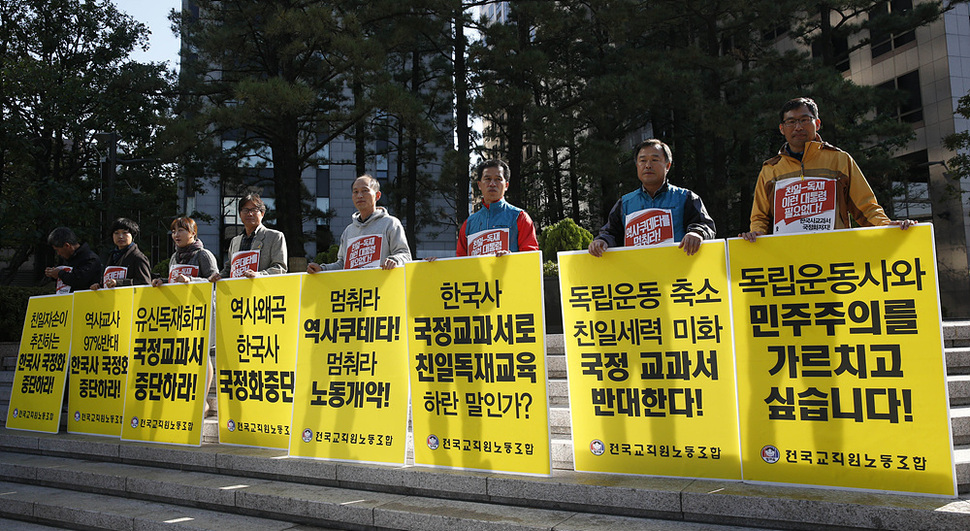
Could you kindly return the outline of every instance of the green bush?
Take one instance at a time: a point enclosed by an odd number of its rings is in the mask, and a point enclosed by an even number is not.
[[[558,262],[550,260],[543,263],[543,277],[558,277],[559,272],[558,267]]]
[[[558,251],[579,250],[587,248],[593,238],[592,234],[587,230],[579,226],[570,218],[566,218],[556,223],[543,229],[538,237],[538,242],[543,255],[543,259],[547,261],[556,261]]]
[[[315,256],[314,261],[319,264],[327,264],[332,263],[337,261],[337,256],[339,249],[339,244],[334,244],[329,247],[328,251],[320,252]]]
[[[152,268],[151,272],[156,276],[164,279],[168,277],[169,267],[170,258],[166,258],[158,263]]]
[[[0,286],[0,341],[20,341],[29,298],[38,295],[48,295],[53,293],[55,284],[51,283],[42,287]]]

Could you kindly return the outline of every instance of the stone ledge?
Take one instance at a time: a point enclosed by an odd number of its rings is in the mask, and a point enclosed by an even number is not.
[[[129,496],[148,498],[158,497],[174,503],[198,503],[256,514],[264,508],[270,518],[279,519],[281,514],[305,515],[304,503],[328,504],[330,515],[342,514],[357,526],[366,520],[364,506],[341,509],[325,499],[383,500],[401,505],[374,507],[374,521],[405,525],[409,522],[445,529],[453,520],[440,516],[420,516],[427,507],[461,507],[461,503],[497,504],[501,507],[636,517],[808,529],[826,527],[904,529],[970,529],[970,497],[948,498],[734,482],[556,471],[550,478],[432,469],[421,467],[366,465],[286,458],[285,451],[231,447],[165,447],[156,461],[146,461],[145,443],[117,442],[117,459],[99,452],[62,457],[34,456],[25,439],[46,439],[48,435],[11,435],[0,429],[0,442],[13,442],[0,457],[0,472],[12,480],[90,490],[124,491]],[[65,448],[92,448],[82,436],[64,434]],[[472,522],[488,522],[493,512],[468,509]],[[195,472],[185,472],[184,462],[217,463]],[[132,452],[141,456],[139,465],[119,462]],[[417,515],[403,515],[404,507],[413,505]],[[293,508],[277,514],[270,506]],[[301,492],[315,492],[314,497],[292,495]],[[65,444],[76,438],[79,444]],[[203,460],[192,457],[203,453]]]

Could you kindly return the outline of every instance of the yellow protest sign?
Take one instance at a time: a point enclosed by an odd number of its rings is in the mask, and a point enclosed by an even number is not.
[[[57,433],[59,429],[66,376],[67,364],[71,343],[73,295],[32,296],[28,303],[21,339],[13,385],[6,420],[6,428],[52,433]]]
[[[299,328],[300,294],[302,275],[291,274],[219,281],[216,286],[216,355],[220,443],[283,449],[289,448],[290,427],[294,395],[294,378]]]
[[[132,316],[133,287],[74,292],[74,313],[68,393],[68,432],[112,436],[121,436]]]
[[[951,495],[956,495],[932,225],[919,225],[902,232],[897,227],[848,230],[816,234],[761,237],[754,244],[741,240],[729,241],[744,475],[745,480]]]
[[[457,468],[548,475],[551,470],[548,416],[540,252],[527,252],[507,255],[438,260],[434,262],[413,262],[406,264],[410,353],[411,391],[415,464]]]
[[[575,469],[581,471],[731,479],[741,479],[731,337],[729,291],[723,241],[708,241],[695,256],[688,256],[675,245],[612,249],[597,259],[585,251],[559,254],[560,277]]]
[[[185,284],[173,283],[158,287],[142,286],[134,289],[134,314],[126,393],[122,439],[200,446],[202,437],[202,414],[206,392],[205,383],[211,314],[212,288],[211,283],[197,283]]]
[[[299,347],[292,429],[295,436],[290,438],[290,456],[361,461],[379,463],[404,464],[408,409],[408,359],[405,308],[405,270],[399,267],[389,271],[374,269],[325,272],[303,276]]]

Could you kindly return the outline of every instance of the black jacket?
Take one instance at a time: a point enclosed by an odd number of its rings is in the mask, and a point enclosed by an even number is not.
[[[115,252],[110,253],[105,264],[105,268],[111,266],[116,266],[127,267],[126,278],[117,280],[117,286],[144,285],[150,284],[152,279],[151,274],[151,269],[147,257],[138,249],[137,244],[133,243],[127,247],[124,253],[119,256],[119,253]],[[103,287],[103,276],[104,268],[102,268],[102,273],[101,277],[97,279],[97,283]]]
[[[72,292],[79,290],[89,289],[92,284],[100,283],[103,269],[101,260],[90,248],[86,243],[78,247],[69,259],[65,260],[65,264],[73,269],[70,272],[62,270],[58,275],[58,279],[70,287]]]

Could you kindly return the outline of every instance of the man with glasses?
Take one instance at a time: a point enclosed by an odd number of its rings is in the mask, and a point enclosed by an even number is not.
[[[848,228],[852,227],[850,217],[860,226],[898,225],[904,230],[917,222],[910,220],[893,221],[889,219],[877,201],[862,172],[849,154],[823,141],[817,132],[822,128],[817,105],[812,99],[803,97],[790,100],[781,108],[779,130],[787,141],[777,155],[764,163],[756,185],[750,219],[749,231],[738,235],[753,243],[759,235],[801,233]]]
[[[509,186],[510,168],[504,161],[492,159],[483,162],[478,168],[479,176],[478,185],[483,197],[482,208],[467,218],[459,230],[456,253],[458,257],[494,254],[498,256],[519,251],[534,251],[539,249],[533,222],[528,214],[523,210],[510,204],[504,200],[504,195]]]
[[[258,194],[250,193],[239,199],[239,214],[245,228],[244,232],[234,237],[230,243],[228,257],[222,270],[211,275],[208,280],[215,282],[222,278],[253,278],[266,275],[283,274],[287,273],[287,249],[284,236],[281,232],[267,228],[261,223],[267,208]]]

